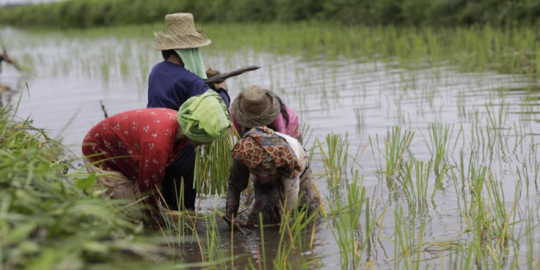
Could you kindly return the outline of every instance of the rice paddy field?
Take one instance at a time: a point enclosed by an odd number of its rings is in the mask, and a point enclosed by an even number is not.
[[[334,25],[297,23],[290,25],[240,24],[206,25],[205,30],[213,44],[201,50],[207,67],[225,71],[256,64],[262,69],[228,80],[231,99],[248,85],[257,84],[275,92],[298,113],[303,124],[303,144],[310,151],[316,186],[325,204],[317,217],[306,217],[298,213],[283,220],[281,226],[255,228],[244,233],[233,233],[221,219],[225,207],[224,188],[218,188],[201,198],[197,213],[169,212],[167,226],[156,237],[161,239],[161,246],[176,255],[166,261],[171,268],[200,267],[227,269],[540,269],[540,143],[540,37],[536,28],[494,28],[490,27],[448,28],[348,27]],[[60,140],[75,156],[73,167],[82,166],[80,148],[83,137],[90,128],[104,118],[101,103],[109,115],[147,106],[147,79],[152,66],[162,60],[159,52],[154,50],[152,30],[161,30],[161,24],[100,29],[65,31],[61,32],[0,28],[0,36],[12,56],[33,72],[23,74],[6,65],[0,75],[0,83],[12,89],[0,93],[2,105],[21,100],[16,116],[33,120],[32,125],[43,128],[50,136]],[[228,159],[219,159],[212,164],[218,172],[227,172]],[[69,265],[61,269],[80,269]]]

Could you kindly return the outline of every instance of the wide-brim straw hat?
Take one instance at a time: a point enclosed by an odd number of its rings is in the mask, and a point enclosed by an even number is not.
[[[176,13],[174,14],[169,14],[165,16],[166,26],[166,34],[161,32],[154,32],[155,40],[155,44],[154,48],[158,50],[186,49],[203,47],[211,44],[211,40],[208,39],[202,30],[196,30],[195,28],[193,15],[189,13]]]
[[[272,123],[277,118],[280,113],[280,103],[277,97],[271,92],[255,85],[249,87],[236,97],[231,106],[231,112],[234,118],[241,126],[249,128],[257,126],[266,126]]]

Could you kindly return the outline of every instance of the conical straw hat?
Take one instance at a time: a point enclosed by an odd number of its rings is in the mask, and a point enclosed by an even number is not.
[[[273,93],[258,86],[254,85],[249,87],[236,97],[231,106],[231,112],[234,118],[241,126],[249,128],[257,126],[266,126],[272,123],[279,115],[281,107],[277,97]]]
[[[155,44],[154,48],[160,50],[185,49],[202,47],[211,44],[211,40],[208,39],[202,30],[196,30],[195,28],[193,15],[189,13],[177,13],[175,14],[169,14],[165,16],[167,32],[166,34],[159,32],[154,32],[155,38]]]

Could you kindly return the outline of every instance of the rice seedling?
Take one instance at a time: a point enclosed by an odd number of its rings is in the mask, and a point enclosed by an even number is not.
[[[502,133],[506,130],[511,131],[507,126],[507,122],[509,111],[509,104],[505,104],[502,100],[499,106],[499,111],[495,113],[494,109],[495,109],[493,104],[486,104],[486,111],[488,120],[487,131],[493,133],[497,140],[500,150],[504,152],[505,143],[507,140],[508,134]]]
[[[442,124],[438,123],[432,123],[429,127],[429,133],[430,145],[426,141],[426,145],[431,155],[431,159],[433,160],[433,169],[436,176],[439,176],[441,172],[446,165],[448,159],[447,156],[447,151],[450,146],[450,140],[452,139],[453,131],[453,125],[448,124],[443,126]],[[456,144],[459,137],[460,131],[456,140]],[[455,150],[455,143],[454,148]]]
[[[392,132],[388,132],[388,137],[384,141],[384,152],[380,149],[379,144],[379,138],[377,134],[374,141],[370,135],[369,140],[372,151],[374,157],[376,149],[379,155],[384,157],[385,161],[385,169],[384,171],[388,185],[391,187],[395,176],[398,174],[404,159],[405,153],[408,150],[414,136],[414,132],[408,131],[405,130],[402,135],[400,126],[396,126],[392,128]]]
[[[432,167],[432,162],[428,160],[427,164],[422,161],[417,161],[412,159],[408,162],[404,163],[404,168],[402,177],[398,178],[402,185],[402,189],[405,193],[406,196],[409,203],[409,208],[420,211],[423,211],[427,209],[428,188],[431,169]]]
[[[228,134],[228,135],[211,143],[211,144],[196,149],[196,157],[194,177],[194,184],[200,194],[213,195],[221,195],[225,193],[227,188],[227,181],[229,174],[230,167],[232,163],[231,151],[235,141],[235,136]],[[221,161],[216,164],[215,160]]]
[[[318,211],[313,212],[308,217],[306,207],[303,208],[288,214],[283,215],[280,225],[280,236],[277,253],[273,261],[273,269],[309,269],[310,265],[303,260],[299,262],[291,261],[290,257],[293,252],[301,252],[312,247],[313,240],[315,236],[315,231],[317,224]]]
[[[344,138],[338,134],[328,134],[326,137],[326,152],[322,144],[317,138],[316,143],[319,148],[321,155],[322,161],[324,165],[325,171],[325,175],[330,186],[335,187],[340,184],[340,180],[347,178],[347,166],[349,146],[348,135],[347,133]]]
[[[365,120],[365,109],[359,108],[358,108],[354,110],[356,118],[356,129],[357,133],[362,133],[364,132],[366,127]]]
[[[426,225],[425,221],[420,224],[420,230],[416,236],[417,221],[417,217],[414,215],[405,216],[402,206],[395,209],[394,216],[395,223],[394,244],[394,269],[420,269],[422,260],[423,239],[425,231]]]
[[[322,209],[324,218],[327,222],[334,238],[339,246],[340,252],[340,261],[343,268],[348,268],[357,269],[361,264],[361,259],[365,251],[370,249],[372,239],[371,236],[374,224],[370,217],[370,206],[369,199],[366,195],[366,191],[363,185],[363,179],[358,183],[358,171],[356,171],[354,181],[347,185],[347,196],[344,204],[339,197],[334,201],[327,199],[329,209],[329,213]],[[366,219],[365,224],[364,239],[359,239],[356,234],[360,228],[360,218],[363,211]]]

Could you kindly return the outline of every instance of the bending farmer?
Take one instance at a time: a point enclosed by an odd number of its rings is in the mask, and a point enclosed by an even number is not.
[[[320,202],[312,182],[312,172],[309,166],[307,154],[301,144],[295,139],[287,135],[275,132],[266,127],[255,127],[247,132],[242,139],[233,147],[232,154],[234,159],[228,181],[228,187],[226,201],[227,215],[232,219],[237,216],[238,212],[241,191],[247,188],[251,173],[254,177],[255,200],[252,212],[249,215],[246,223],[241,225],[250,225],[259,224],[259,213],[262,213],[264,224],[274,224],[280,222],[284,211],[296,209],[301,209],[305,207],[309,214],[313,213],[318,207]]]
[[[82,150],[87,160],[93,165],[88,168],[89,172],[97,170],[105,172],[104,177],[100,177],[101,184],[105,186],[107,195],[114,198],[124,197],[136,200],[140,195],[149,195],[148,203],[152,206],[155,214],[159,204],[159,195],[156,191],[160,189],[166,170],[171,166],[187,166],[181,163],[171,165],[173,160],[183,151],[188,143],[194,146],[208,143],[226,135],[229,129],[230,121],[226,107],[221,98],[213,91],[209,91],[202,95],[188,99],[178,111],[162,108],[133,110],[112,116],[100,122],[89,131],[84,140]]]

